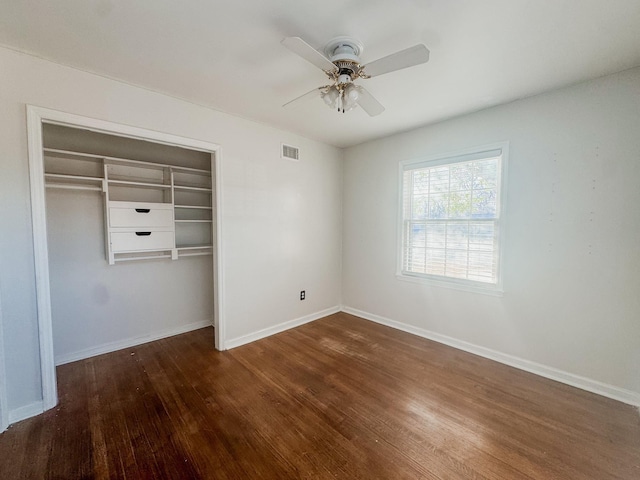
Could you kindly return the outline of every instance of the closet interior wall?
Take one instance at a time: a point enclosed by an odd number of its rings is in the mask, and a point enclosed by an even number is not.
[[[213,246],[215,235],[214,179],[211,170],[211,153],[198,151],[45,123],[42,130],[45,153],[46,207],[55,360],[57,365],[132,345],[213,324]],[[166,226],[138,228],[128,223],[126,207],[149,206],[162,204]],[[132,235],[133,243],[161,237],[164,250],[131,252],[126,235]],[[112,252],[109,238],[119,238],[118,242],[110,241],[121,251]],[[118,212],[118,225],[114,216],[109,222],[109,213]],[[144,218],[146,208],[138,208]],[[149,202],[146,205],[126,202]]]

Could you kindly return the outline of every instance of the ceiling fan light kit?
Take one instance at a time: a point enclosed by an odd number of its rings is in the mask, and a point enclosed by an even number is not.
[[[359,87],[351,83],[337,83],[339,84],[329,86],[324,90],[322,91],[321,96],[326,105],[343,113],[351,110],[357,106],[360,93]]]
[[[288,37],[282,40],[282,44],[301,57],[323,70],[332,83],[315,89],[287,103],[285,107],[304,99],[320,96],[326,105],[343,113],[352,110],[358,105],[371,116],[376,116],[384,111],[384,107],[363,87],[353,82],[358,79],[366,79],[427,62],[429,58],[429,51],[424,45],[420,44],[387,56],[365,65],[360,61],[360,56],[364,50],[362,43],[350,37],[343,36],[332,39],[324,48],[324,54],[316,50],[299,37]]]

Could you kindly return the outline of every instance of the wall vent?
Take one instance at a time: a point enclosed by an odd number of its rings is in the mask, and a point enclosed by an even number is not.
[[[300,148],[285,144],[281,144],[281,158],[298,161],[299,159],[299,149]]]

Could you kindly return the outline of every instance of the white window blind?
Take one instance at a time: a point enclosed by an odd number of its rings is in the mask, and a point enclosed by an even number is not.
[[[401,271],[402,275],[421,276],[447,280],[452,279],[464,283],[488,286],[497,286],[499,278],[500,199],[501,193],[502,149],[473,153],[435,161],[405,164],[402,171],[402,232]]]

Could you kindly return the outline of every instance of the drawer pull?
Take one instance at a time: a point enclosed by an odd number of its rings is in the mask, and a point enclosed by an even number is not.
[[[137,208],[134,210],[138,213],[149,213],[150,211],[150,209],[144,208]]]
[[[150,236],[151,234],[151,232],[135,232],[136,236]]]

